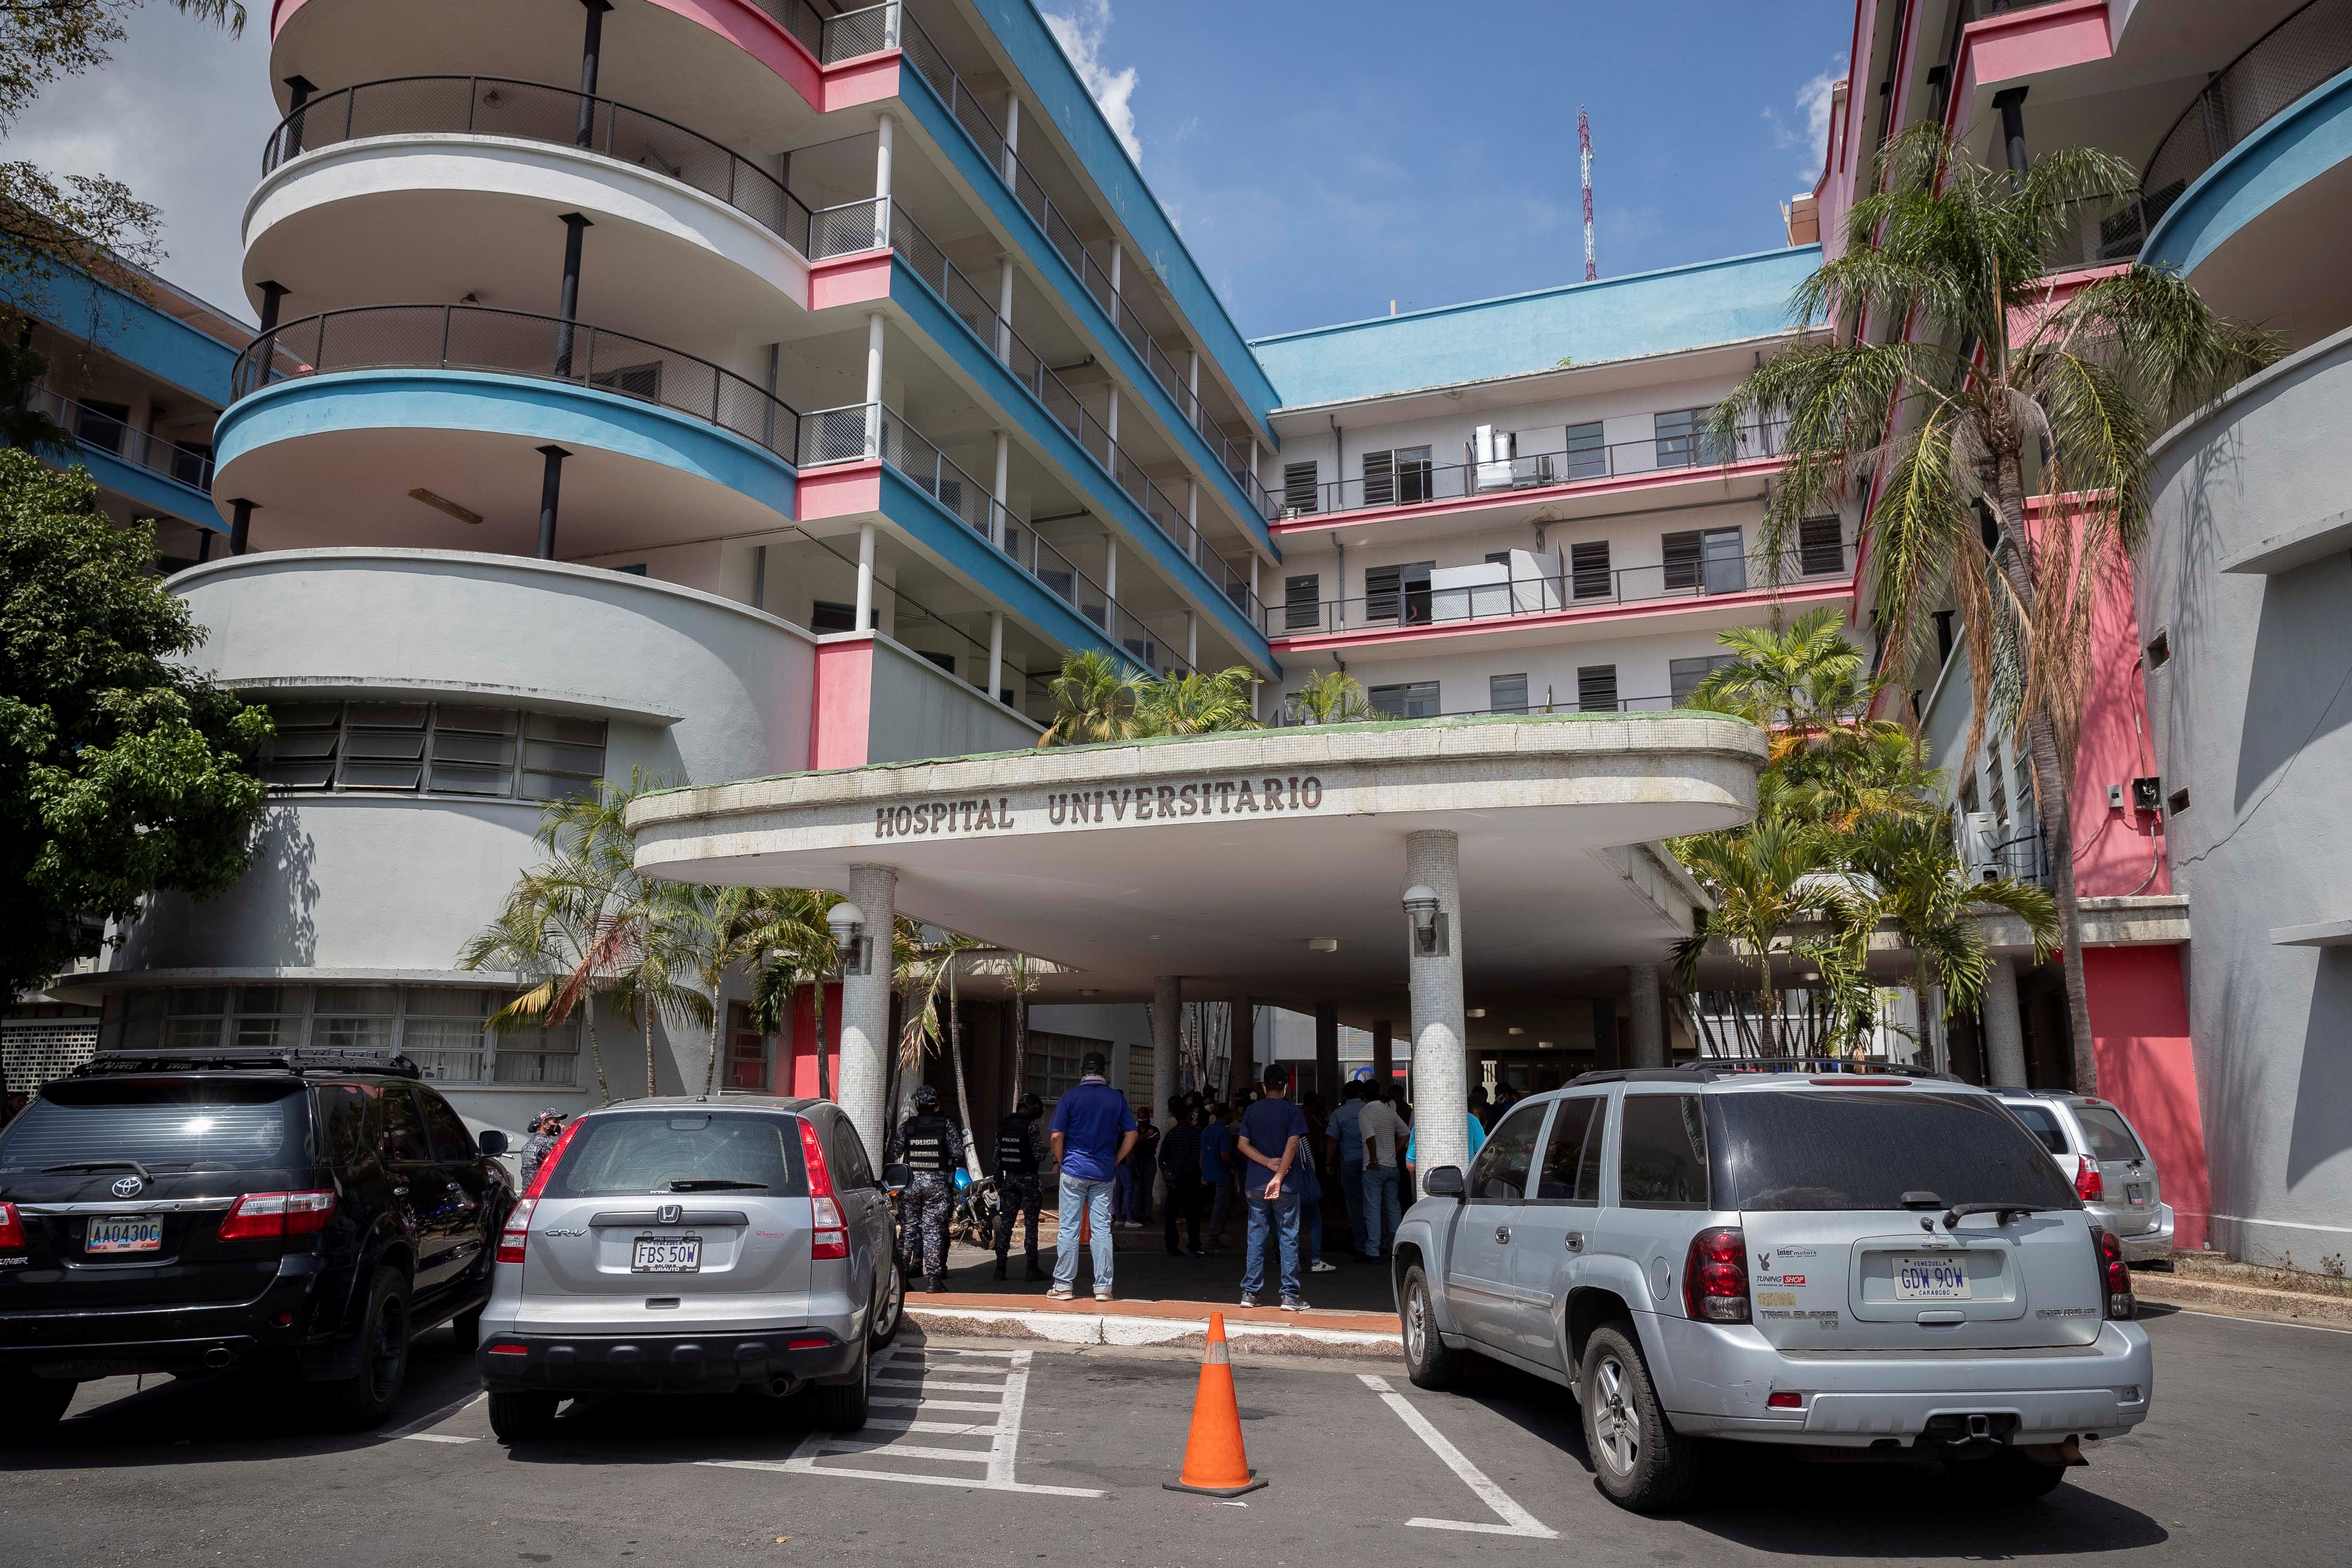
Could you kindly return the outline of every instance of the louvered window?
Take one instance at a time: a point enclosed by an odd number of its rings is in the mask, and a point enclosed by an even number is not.
[[[1362,504],[1368,507],[1393,505],[1396,499],[1395,475],[1392,451],[1367,451],[1362,456]]]
[[[1579,709],[1590,712],[1615,711],[1619,704],[1617,666],[1611,664],[1578,668]]]
[[[1284,472],[1284,504],[1287,510],[1310,514],[1318,510],[1318,464],[1313,460],[1286,465]]]
[[[1613,590],[1610,544],[1605,541],[1572,544],[1570,552],[1570,574],[1573,596],[1578,599],[1609,597]]]
[[[1663,536],[1664,585],[1667,591],[1700,590],[1708,593],[1739,592],[1747,587],[1741,529],[1676,531]]]
[[[1408,624],[1426,623],[1431,617],[1429,582],[1434,562],[1423,562],[1366,570],[1365,616],[1368,620],[1402,620]]]
[[[1842,523],[1836,516],[1803,519],[1800,524],[1799,553],[1801,571],[1807,576],[1841,573],[1845,567]]]
[[[260,761],[261,776],[271,788],[289,789],[447,794],[547,801],[591,793],[603,774],[608,727],[604,720],[470,705],[353,702],[288,705],[271,710],[278,731]]]
[[[1284,625],[1286,631],[1312,630],[1317,628],[1320,621],[1319,574],[1287,575],[1285,582]]]

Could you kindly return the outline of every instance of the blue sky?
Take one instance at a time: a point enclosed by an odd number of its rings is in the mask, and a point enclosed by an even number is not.
[[[1129,112],[1143,171],[1246,336],[1419,308],[1551,286],[1582,278],[1575,114],[1582,102],[1593,120],[1598,264],[1604,278],[1784,245],[1779,205],[1818,175],[1828,85],[1844,75],[1852,0],[1678,0],[1643,5],[1596,0],[1037,0],[1116,121]]]

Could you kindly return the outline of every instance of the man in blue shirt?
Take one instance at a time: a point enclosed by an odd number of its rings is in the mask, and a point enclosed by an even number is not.
[[[1221,1101],[1209,1105],[1200,1137],[1201,1178],[1209,1194],[1207,1248],[1213,1251],[1221,1247],[1223,1233],[1228,1216],[1235,1159],[1233,1127],[1229,1124],[1227,1108]]]
[[[1348,1083],[1343,1101],[1328,1124],[1328,1138],[1338,1160],[1344,1201],[1349,1217],[1351,1249],[1360,1255],[1364,1248],[1364,1225],[1362,1208],[1363,1142],[1360,1120],[1367,1084],[1360,1080]]]
[[[1249,1214],[1245,1268],[1242,1282],[1241,1306],[1255,1307],[1265,1280],[1269,1230],[1279,1234],[1281,1309],[1286,1311],[1305,1310],[1299,1281],[1300,1203],[1307,1184],[1293,1164],[1314,1157],[1306,1147],[1309,1129],[1302,1110],[1288,1100],[1289,1071],[1278,1063],[1268,1066],[1264,1075],[1265,1097],[1251,1105],[1243,1116],[1236,1147],[1245,1162],[1241,1179]]]
[[[1081,1082],[1059,1097],[1051,1123],[1051,1149],[1060,1171],[1056,1268],[1050,1298],[1067,1300],[1074,1297],[1082,1215],[1091,1232],[1094,1296],[1098,1302],[1111,1300],[1115,1268],[1110,1209],[1115,1171],[1133,1150],[1139,1126],[1124,1095],[1107,1084],[1108,1059],[1097,1050],[1083,1057]]]

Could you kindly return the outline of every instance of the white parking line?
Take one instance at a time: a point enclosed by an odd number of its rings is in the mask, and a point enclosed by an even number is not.
[[[477,1437],[433,1433],[410,1433],[401,1435],[402,1440],[408,1440],[457,1445],[469,1444],[480,1440]]]
[[[1500,1524],[1423,1518],[1408,1519],[1407,1525],[1413,1527],[1556,1540],[1558,1531],[1541,1523],[1491,1480],[1381,1376],[1359,1373],[1360,1381],[1376,1393],[1447,1467],[1506,1522]]]
[[[869,1419],[866,1431],[989,1438],[987,1448],[958,1448],[853,1434],[811,1433],[784,1461],[703,1461],[708,1466],[1067,1497],[1103,1498],[1103,1490],[1022,1483],[1015,1479],[1015,1462],[1032,1352],[955,1352],[960,1356],[1003,1358],[1003,1368],[966,1361],[943,1363],[940,1369],[957,1377],[999,1376],[1003,1383],[924,1383],[924,1354],[940,1355],[940,1351],[887,1351],[877,1359],[875,1372],[914,1373],[916,1377],[877,1378],[877,1386],[908,1390],[914,1397],[873,1397],[872,1406],[928,1411],[960,1410],[990,1413],[995,1419],[985,1423],[886,1418]],[[871,1457],[982,1468],[983,1474],[963,1476],[854,1468],[828,1461],[846,1457]],[[998,1394],[997,1404],[929,1397],[926,1388]]]

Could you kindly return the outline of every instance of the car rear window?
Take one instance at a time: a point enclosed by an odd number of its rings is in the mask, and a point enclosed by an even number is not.
[[[2070,1152],[2064,1131],[2054,1112],[2045,1106],[2008,1102],[2008,1108],[2026,1127],[2050,1153],[2060,1154]]]
[[[90,1079],[51,1084],[0,1135],[0,1170],[27,1173],[67,1163],[110,1160],[133,1161],[152,1170],[249,1170],[307,1163],[308,1098],[300,1084],[289,1081],[202,1079],[155,1081]]]
[[[1902,1208],[1906,1193],[1929,1193],[1942,1204],[2013,1202],[2042,1209],[2078,1208],[2079,1201],[2038,1142],[1993,1097],[1975,1095],[1907,1092],[1897,1089],[1819,1089],[1807,1092],[1754,1092],[1708,1096],[1718,1207],[1764,1211],[1883,1210]]]
[[[2139,1160],[2144,1157],[2142,1148],[2121,1116],[2113,1108],[2100,1107],[2076,1107],[2075,1114],[2094,1159],[2099,1162]]]
[[[664,1113],[642,1112],[589,1118],[583,1121],[544,1191],[547,1196],[575,1197],[664,1193],[738,1193],[772,1196],[806,1195],[798,1120],[788,1116],[722,1112],[682,1111]]]

